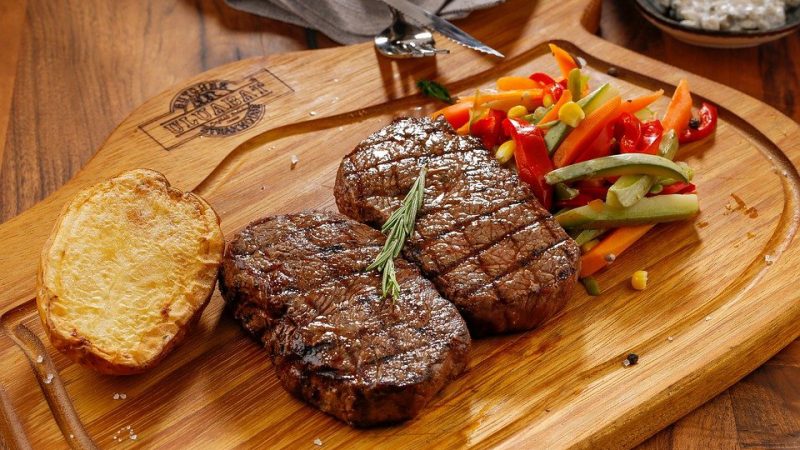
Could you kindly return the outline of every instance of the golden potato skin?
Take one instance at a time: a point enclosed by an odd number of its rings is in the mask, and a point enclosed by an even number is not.
[[[213,292],[224,247],[224,241],[217,214],[202,198],[171,187],[163,175],[152,170],[136,169],[97,184],[79,193],[63,210],[42,252],[37,280],[37,308],[44,328],[53,346],[73,360],[104,374],[122,375],[140,373],[158,364],[184,337],[193,324],[198,321]]]

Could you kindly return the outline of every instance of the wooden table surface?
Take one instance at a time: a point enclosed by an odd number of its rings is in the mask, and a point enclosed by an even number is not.
[[[61,186],[83,166],[118,122],[140,103],[183,78],[227,62],[256,55],[336,45],[325,37],[310,34],[301,28],[241,13],[227,8],[221,0],[128,1],[122,0],[0,0],[0,207],[0,223],[17,215]],[[697,448],[800,448],[800,339],[727,391],[644,443],[642,449]],[[638,16],[629,0],[605,0],[600,32],[607,40],[735,88],[762,100],[800,122],[800,38],[798,34],[755,49],[713,50],[690,47],[665,36]]]

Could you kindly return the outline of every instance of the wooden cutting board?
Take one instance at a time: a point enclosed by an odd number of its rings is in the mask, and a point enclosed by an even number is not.
[[[616,448],[636,444],[739,380],[799,335],[800,299],[794,284],[800,251],[794,241],[800,214],[800,127],[770,107],[744,94],[609,44],[591,33],[597,28],[599,2],[584,0],[540,1],[517,0],[467,21],[468,31],[509,56],[501,61],[471,52],[440,38],[439,43],[453,52],[437,59],[390,61],[377,56],[369,44],[244,60],[203,73],[146,102],[122,123],[78,176],[49,198],[0,227],[4,249],[0,263],[0,433],[7,445],[33,448],[142,446],[150,448],[409,447]],[[138,166],[162,171],[175,186],[201,194],[218,210],[227,236],[259,216],[316,208],[334,209],[332,186],[339,161],[356,143],[398,115],[422,115],[439,106],[417,94],[415,80],[435,79],[461,94],[492,83],[498,76],[557,70],[547,51],[546,42],[555,41],[586,61],[595,84],[612,80],[627,97],[663,87],[669,96],[680,78],[687,78],[698,102],[704,98],[721,106],[720,122],[715,138],[686,146],[678,156],[694,167],[703,212],[695,221],[659,226],[599,277],[605,293],[591,298],[578,288],[564,312],[537,331],[475,341],[468,372],[445,388],[416,419],[395,427],[355,430],[289,396],[281,389],[265,354],[223,310],[217,294],[187,341],[152,372],[130,377],[102,377],[67,360],[51,348],[42,332],[32,299],[38,255],[62,205],[83,187]],[[651,286],[642,293],[628,288],[628,277],[636,269],[650,270]],[[638,365],[624,368],[621,360],[632,351],[641,357]],[[611,66],[618,68],[616,78],[606,74]],[[667,96],[656,107],[663,112]],[[300,158],[292,170],[292,154]]]

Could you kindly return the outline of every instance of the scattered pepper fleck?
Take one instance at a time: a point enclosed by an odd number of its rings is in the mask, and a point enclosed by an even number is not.
[[[635,365],[638,363],[639,357],[638,355],[634,353],[629,353],[623,363],[626,367],[628,366]],[[627,364],[624,363],[627,362]]]

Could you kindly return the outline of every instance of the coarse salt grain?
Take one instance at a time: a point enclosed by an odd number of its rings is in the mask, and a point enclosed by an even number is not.
[[[299,162],[299,160],[300,160],[298,155],[292,155],[291,158],[291,169],[294,169]]]
[[[52,381],[54,377],[55,376],[51,373],[48,373],[44,381],[46,385],[47,384],[50,384]]]
[[[314,440],[313,443],[318,446],[322,446],[323,445],[322,441],[318,438]]]
[[[120,393],[120,399],[124,399],[122,400],[126,399],[127,395],[126,397],[126,394],[122,393]]]
[[[774,255],[768,254],[764,256],[765,263],[768,265],[772,265],[777,259],[778,258]]]
[[[705,321],[709,321],[711,320],[711,316],[710,315],[705,317]]]
[[[666,339],[670,342],[672,342],[674,339],[674,337],[672,336],[670,336]]]
[[[120,394],[118,393],[114,393],[113,395],[113,399],[116,400],[118,400],[120,398]]]
[[[310,111],[309,114],[311,116],[316,116],[317,114],[317,112],[315,111]]]
[[[43,361],[44,360],[43,355],[38,355],[38,358],[37,356],[36,362],[41,364]]]
[[[133,434],[131,436],[130,434],[130,439],[133,440],[137,440],[138,436],[139,435]]]

